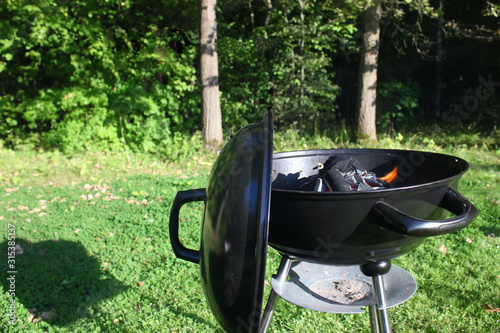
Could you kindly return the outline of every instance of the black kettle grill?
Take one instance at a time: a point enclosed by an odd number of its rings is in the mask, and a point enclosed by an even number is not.
[[[262,122],[246,126],[232,137],[221,152],[213,166],[207,188],[178,192],[172,206],[169,225],[171,243],[176,257],[199,264],[205,296],[214,316],[227,332],[264,332],[268,330],[277,301],[281,298],[305,308],[334,313],[360,313],[365,306],[369,309],[372,332],[391,332],[387,309],[408,300],[416,291],[416,280],[405,270],[391,264],[391,260],[416,248],[428,237],[453,232],[464,228],[476,218],[478,210],[457,191],[458,180],[468,169],[468,163],[460,158],[441,154],[416,151],[369,149],[341,149],[298,151],[273,154],[273,134],[272,113],[267,113]],[[378,176],[392,172],[396,175],[386,188],[363,192],[319,192],[301,191],[300,185],[319,172],[317,166],[333,155],[353,156]],[[188,249],[179,241],[179,211],[183,205],[195,201],[205,201],[200,250]],[[278,250],[283,257],[279,270],[271,281],[272,291],[262,316],[262,309],[267,249],[268,244]],[[448,211],[454,214],[452,218],[442,219]]]

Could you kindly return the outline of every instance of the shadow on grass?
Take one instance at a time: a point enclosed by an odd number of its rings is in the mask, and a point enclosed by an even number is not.
[[[198,314],[188,310],[184,309],[177,309],[175,310],[171,310],[171,311],[176,317],[180,316],[186,318],[187,318],[192,321],[197,323],[201,323],[209,327],[210,327],[212,333],[224,333],[224,329],[223,331],[222,328],[218,326],[214,326],[214,325],[198,315]]]
[[[5,291],[12,289],[8,277],[15,276],[15,295],[25,308],[39,316],[44,312],[52,312],[57,315],[47,321],[51,324],[61,326],[69,325],[81,317],[86,316],[89,307],[103,300],[114,296],[122,292],[127,288],[107,272],[103,271],[98,260],[94,257],[89,255],[83,245],[78,242],[59,240],[61,241],[44,241],[36,243],[31,243],[22,239],[16,239],[16,244],[20,245],[23,250],[23,254],[17,254],[15,258],[15,274],[9,274],[13,267],[8,267],[8,260],[2,260],[0,264],[1,273],[8,275],[1,278],[1,282]],[[0,253],[8,253],[8,243],[6,241],[0,244]]]

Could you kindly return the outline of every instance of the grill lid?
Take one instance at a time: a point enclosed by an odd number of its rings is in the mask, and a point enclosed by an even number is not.
[[[261,317],[268,239],[268,228],[271,186],[271,178],[273,139],[273,124],[272,113],[268,112],[260,123],[248,125],[237,132],[226,145],[214,163],[206,191],[206,202],[200,252],[200,263],[202,283],[207,301],[214,315],[224,329],[231,332],[257,332]]]

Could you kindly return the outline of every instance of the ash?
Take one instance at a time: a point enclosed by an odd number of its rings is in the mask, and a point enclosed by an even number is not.
[[[346,304],[351,304],[365,299],[371,296],[371,292],[369,286],[366,282],[354,280],[338,280],[334,281],[330,280],[323,280],[315,283],[309,288],[311,292],[321,297],[337,303]]]

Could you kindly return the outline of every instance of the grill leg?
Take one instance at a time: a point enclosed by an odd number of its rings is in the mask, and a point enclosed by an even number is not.
[[[376,333],[391,333],[391,330],[389,318],[385,293],[385,287],[384,278],[382,275],[372,276],[373,283],[376,299],[376,308],[374,309],[370,308],[370,316],[373,316],[372,312],[374,312],[377,324],[378,330],[374,331]],[[374,325],[372,321],[372,333],[373,331]]]
[[[272,289],[267,303],[263,314],[263,317],[260,324],[259,332],[261,333],[265,333],[268,331],[277,303],[279,302],[280,296],[276,294],[276,292]]]
[[[281,297],[272,289],[267,302],[260,325],[259,329],[259,333],[266,333],[268,330],[277,304]],[[284,256],[281,262],[276,276],[276,280],[281,284],[285,282],[292,264],[292,259]]]
[[[371,333],[380,333],[379,326],[379,322],[378,318],[377,309],[376,305],[372,305],[368,307],[370,319],[371,329]]]
[[[391,261],[380,261],[378,262],[373,262],[364,264],[360,266],[360,269],[363,274],[372,278],[374,292],[375,294],[376,304],[369,307],[369,311],[371,324],[371,329],[372,333],[391,333],[391,329],[389,320],[385,290],[384,275],[390,271],[391,267]]]

